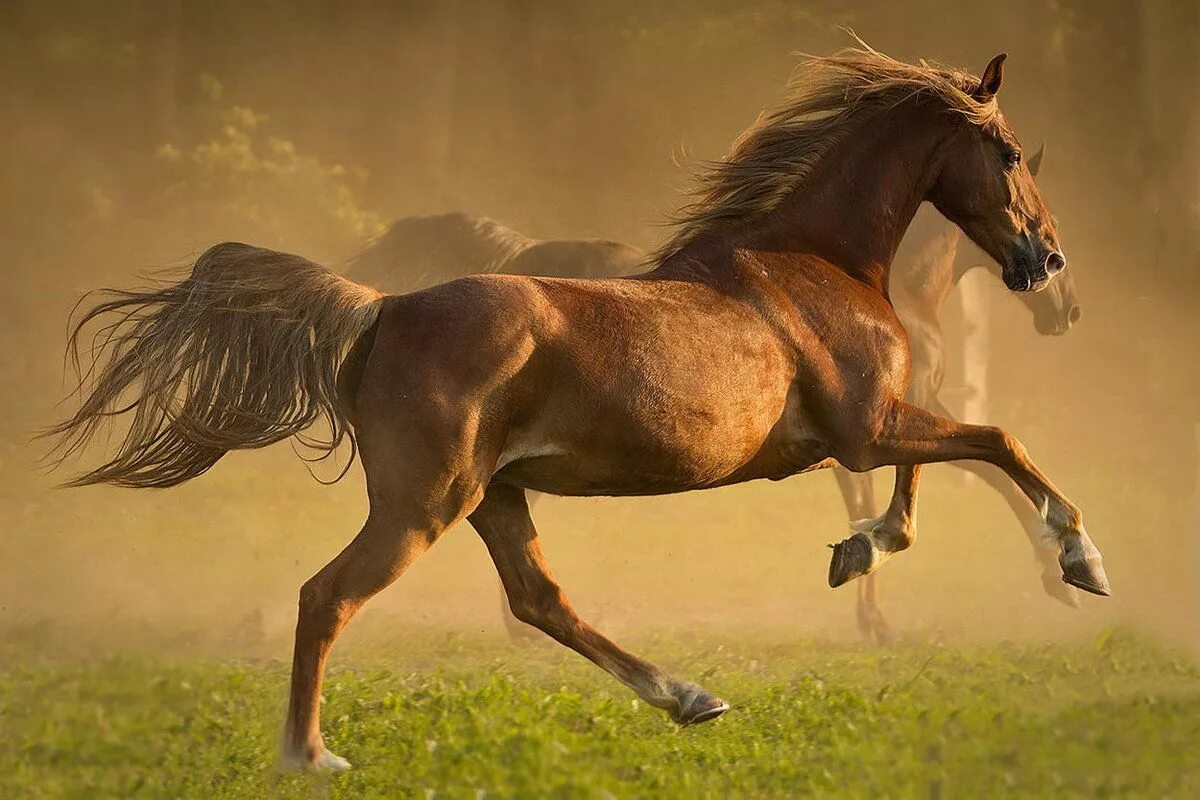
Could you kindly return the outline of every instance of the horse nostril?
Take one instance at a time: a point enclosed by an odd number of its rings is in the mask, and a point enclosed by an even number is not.
[[[1065,257],[1060,252],[1052,252],[1046,257],[1045,267],[1048,274],[1052,276],[1062,271],[1066,265]]]
[[[1067,316],[1069,323],[1073,325],[1078,322],[1081,317],[1082,312],[1080,306],[1076,305],[1070,308]]]

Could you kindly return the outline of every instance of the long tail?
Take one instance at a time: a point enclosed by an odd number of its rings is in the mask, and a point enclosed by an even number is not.
[[[130,425],[116,454],[106,463],[66,483],[71,486],[104,483],[133,487],[171,487],[204,473],[229,450],[261,447],[295,436],[327,457],[348,437],[354,454],[354,439],[337,391],[337,369],[348,348],[377,321],[383,295],[296,255],[235,243],[223,243],[210,248],[194,264],[190,276],[178,283],[146,291],[107,291],[113,298],[90,309],[73,328],[67,349],[80,376],[81,407],[72,417],[45,432],[60,437],[56,450],[60,461],[85,446],[108,420],[130,414]],[[87,370],[80,369],[79,346],[83,329],[101,318],[106,322],[92,337],[88,354],[93,362]],[[332,435],[322,442],[300,437],[305,430],[323,417],[328,420]]]

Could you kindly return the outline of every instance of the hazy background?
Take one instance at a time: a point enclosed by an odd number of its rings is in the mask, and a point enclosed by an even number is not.
[[[1065,339],[1039,338],[1025,309],[995,281],[991,420],[1021,436],[1041,466],[1078,505],[1104,554],[1115,595],[1072,613],[1044,596],[1024,537],[998,497],[946,467],[930,468],[922,489],[918,546],[888,564],[880,579],[893,623],[909,636],[1029,637],[1084,633],[1119,622],[1192,643],[1198,636],[1197,357],[1200,280],[1200,7],[1194,3],[1025,0],[1003,3],[883,2],[468,2],[112,0],[106,3],[11,0],[0,9],[0,243],[0,631],[17,627],[53,638],[232,641],[239,648],[289,629],[298,587],[356,533],[366,511],[360,470],[333,488],[316,484],[286,446],[231,455],[209,474],[173,491],[59,490],[34,465],[43,448],[29,434],[64,413],[61,351],[70,307],[88,288],[129,285],[141,271],[184,260],[219,240],[238,239],[297,252],[336,266],[396,216],[458,209],[487,214],[536,237],[603,236],[652,247],[695,159],[714,158],[780,91],[799,50],[824,54],[848,43],[843,24],[894,57],[936,59],[978,70],[999,50],[1010,54],[1001,103],[1028,147],[1048,142],[1040,184],[1060,223],[1085,315]],[[845,536],[844,512],[831,474],[655,499],[542,499],[534,509],[551,565],[580,610],[608,631],[758,628],[852,638],[854,588],[827,589],[828,543]],[[476,535],[465,525],[450,534],[365,613],[460,631],[499,629],[495,574]]]

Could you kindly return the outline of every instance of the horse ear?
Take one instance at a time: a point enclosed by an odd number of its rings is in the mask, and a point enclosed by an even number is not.
[[[986,102],[994,98],[999,91],[1003,80],[1003,65],[1008,54],[1000,53],[991,59],[985,69],[979,85],[972,95],[978,102]]]
[[[1043,142],[1035,153],[1026,160],[1026,164],[1032,175],[1036,176],[1038,174],[1045,150],[1045,144]]]

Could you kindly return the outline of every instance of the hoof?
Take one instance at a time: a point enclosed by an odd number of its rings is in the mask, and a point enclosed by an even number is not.
[[[730,709],[729,705],[724,701],[710,694],[698,686],[691,685],[684,687],[681,693],[677,696],[678,704],[677,711],[672,715],[672,719],[681,726],[689,726],[715,719]]]
[[[1067,584],[1097,595],[1110,596],[1109,583],[1102,565],[1102,560],[1099,552],[1087,539],[1079,545],[1067,548],[1060,556],[1059,560],[1062,571],[1062,580]]]
[[[864,533],[858,533],[835,545],[830,546],[833,550],[828,576],[828,580],[830,588],[837,588],[852,579],[866,574],[871,571],[874,560],[874,548],[870,538]]]
[[[284,769],[312,772],[344,772],[351,768],[350,762],[326,749],[322,750],[311,758],[301,754],[284,754]]]
[[[1099,596],[1111,596],[1110,587],[1102,566],[1097,558],[1096,560],[1078,561],[1063,566],[1062,582]]]

